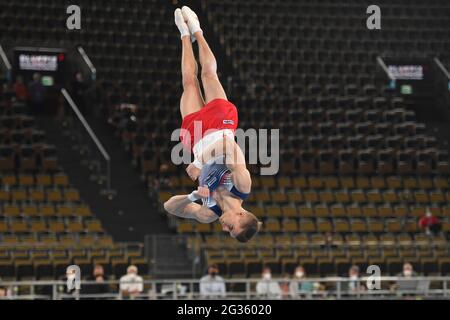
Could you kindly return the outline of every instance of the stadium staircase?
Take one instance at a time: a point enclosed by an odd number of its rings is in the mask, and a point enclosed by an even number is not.
[[[105,227],[117,241],[142,241],[146,234],[159,234],[169,232],[168,227],[162,216],[158,214],[154,204],[147,194],[145,187],[138,174],[131,165],[128,157],[121,147],[116,142],[108,126],[102,121],[93,117],[89,118],[89,123],[111,157],[111,177],[116,196],[111,199],[100,195],[101,191],[104,186],[93,179],[91,170],[82,164],[87,157],[80,154],[80,150],[69,143],[71,132],[64,123],[55,118],[47,116],[36,117],[40,128],[45,131],[48,138],[56,147],[61,164],[69,175],[73,184],[80,190],[80,194],[91,206],[95,211]]]

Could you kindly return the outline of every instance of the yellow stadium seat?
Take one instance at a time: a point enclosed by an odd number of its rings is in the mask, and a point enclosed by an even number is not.
[[[439,177],[434,179],[434,187],[438,189],[448,189],[449,187],[449,183],[448,179]]]
[[[314,190],[309,189],[311,190],[306,190],[303,192],[304,200],[308,202],[318,202],[319,200],[319,198],[317,192]]]
[[[77,216],[84,217],[88,217],[92,215],[92,213],[89,206],[85,205],[81,205],[83,206],[77,206],[75,209],[75,213]]]
[[[295,207],[291,206],[283,206],[281,209],[284,217],[296,217],[297,215],[297,209]]]
[[[317,231],[323,233],[331,232],[333,231],[333,227],[330,221],[328,220],[319,220],[317,223]]]
[[[339,188],[339,180],[335,177],[328,177],[324,179],[325,187],[329,189],[335,189]]]
[[[53,190],[49,190],[46,192],[47,196],[47,201],[54,202],[59,202],[63,200],[63,198],[61,194],[61,191],[57,189],[51,189]]]
[[[445,202],[446,201],[444,195],[440,192],[435,190],[430,192],[430,199],[433,204],[440,204]]]
[[[20,216],[21,212],[20,207],[14,204],[10,204],[12,205],[5,205],[3,209],[3,213],[5,216],[12,217],[16,217]]]
[[[325,218],[330,216],[330,212],[328,206],[325,204],[319,204],[314,207],[314,216],[316,217],[320,217]]]
[[[40,207],[40,211],[42,215],[48,217],[55,216],[55,209],[53,205],[43,205]]]
[[[387,191],[383,192],[383,198],[384,202],[389,203],[394,203],[399,201],[399,199],[397,193],[393,190],[385,190]]]
[[[80,201],[80,195],[78,190],[74,189],[66,189],[64,192],[64,197],[65,201],[71,201],[75,202],[76,201]]]
[[[31,190],[30,191],[30,196],[33,201],[42,202],[45,200],[45,195],[43,190],[41,189],[33,189]]]
[[[347,206],[347,213],[349,217],[361,217],[363,216],[363,212],[358,204],[354,204],[356,205]]]
[[[13,186],[17,185],[17,179],[16,175],[12,174],[6,174],[4,175],[3,175],[1,180],[3,185]]]
[[[18,222],[13,222],[10,224],[11,230],[14,233],[25,233],[29,231],[27,223],[22,221],[16,221]]]
[[[308,178],[308,182],[309,188],[316,189],[318,189],[323,188],[324,182],[322,178],[317,176],[312,176]]]
[[[31,221],[30,228],[31,232],[38,233],[45,232],[47,231],[47,227],[45,221],[33,221],[32,223]]]
[[[33,175],[25,174],[20,174],[19,177],[19,185],[27,187],[34,186],[34,179]]]
[[[333,217],[346,217],[347,215],[346,207],[340,204],[336,204],[331,207],[331,213]]]
[[[283,219],[282,223],[282,227],[283,231],[289,233],[293,233],[298,231],[298,225],[295,219]],[[278,241],[277,239],[277,243],[278,245]]]
[[[0,201],[8,202],[10,200],[11,196],[11,192],[6,190],[0,190]]]
[[[302,202],[303,200],[303,195],[298,191],[290,191],[292,192],[288,192],[287,195],[290,202],[294,202],[294,203],[298,202]]]
[[[376,207],[372,205],[367,205],[362,208],[362,213],[364,217],[376,217],[378,216],[378,212]]]
[[[288,188],[292,188],[293,186],[292,180],[288,177],[281,177],[279,178],[278,179],[278,187],[283,189]]]
[[[266,208],[266,213],[268,217],[275,217],[275,218],[283,216],[281,210],[279,206],[270,206]]]
[[[389,189],[399,189],[403,187],[401,178],[400,178],[396,176],[391,176],[386,179],[387,180],[387,184]]]
[[[46,187],[52,185],[52,179],[50,175],[46,174],[38,174],[36,177],[36,185],[43,186],[41,187]]]
[[[353,202],[360,203],[368,201],[366,199],[365,192],[362,190],[355,190],[351,192],[351,199]]]
[[[328,203],[333,203],[335,201],[334,192],[326,190],[327,191],[320,191],[319,194],[319,198],[321,202]]]
[[[59,221],[50,221],[49,224],[49,230],[54,233],[61,233],[65,231],[65,226],[63,222]]]
[[[87,221],[85,224],[86,228],[88,232],[99,233],[103,232],[103,229],[100,221],[95,219],[94,219]]]
[[[416,189],[418,186],[418,182],[416,178],[412,177],[406,177],[403,182],[404,188],[409,189]]]
[[[71,222],[67,222],[67,226],[66,228],[68,232],[75,233],[79,233],[84,232],[84,227],[82,223],[78,221],[69,221]]]
[[[350,201],[350,197],[347,191],[345,190],[337,190],[335,194],[335,196],[336,202],[343,203],[349,203]]]
[[[310,207],[306,206],[302,206],[298,208],[298,212],[299,216],[303,218],[304,217],[312,217],[314,216],[313,209]]]
[[[378,220],[372,219],[368,221],[367,225],[367,229],[369,232],[376,233],[382,233],[384,230],[384,226],[382,222]]]
[[[64,217],[70,217],[74,215],[73,213],[73,209],[71,207],[64,205],[60,205],[62,206],[57,206],[56,213],[57,216]]]
[[[295,187],[299,189],[304,189],[308,187],[308,185],[307,181],[305,177],[295,177],[293,181]]]
[[[360,176],[356,178],[356,188],[363,189],[369,189],[370,187],[370,182],[369,178]]]
[[[311,219],[303,218],[300,220],[299,227],[299,231],[302,232],[309,233],[316,232],[316,227],[314,223]]]
[[[59,174],[55,174],[53,178],[53,182],[55,186],[63,186],[65,187],[69,185],[69,180],[67,175],[62,173],[57,173]]]
[[[386,222],[386,228],[388,232],[393,233],[398,233],[402,232],[402,227],[400,223],[397,219],[391,219],[387,221]]]
[[[177,232],[180,233],[192,233],[196,230],[194,230],[194,225],[192,222],[188,221],[179,221],[177,225]]]
[[[201,223],[197,223],[196,226],[196,231],[200,233],[207,233],[211,232],[211,225],[209,224]]]
[[[29,217],[36,217],[40,214],[38,214],[38,210],[37,206],[31,204],[25,205],[22,208],[23,214]]]
[[[27,200],[28,196],[26,190],[22,189],[17,189],[12,191],[12,200],[15,201],[20,202],[18,201],[23,201]]]
[[[281,228],[280,223],[278,219],[267,219],[269,220],[265,221],[263,228],[264,231],[269,232],[281,232]]]
[[[288,200],[286,193],[282,192],[271,192],[271,196],[272,202],[276,203],[280,203],[287,202]]]
[[[172,195],[170,192],[162,191],[160,191],[159,194],[159,201],[162,203],[167,202],[165,201],[169,200]]]
[[[418,187],[425,190],[428,190],[433,188],[433,182],[431,178],[424,177],[420,177],[418,181]]]
[[[371,188],[376,189],[385,189],[386,187],[386,182],[384,178],[382,177],[378,177],[374,176],[376,177],[371,177],[370,182]]]
[[[352,218],[350,224],[352,233],[353,232],[358,233],[362,233],[367,231],[366,223],[362,220],[360,219],[356,219]]]
[[[263,176],[261,177],[260,178],[261,186],[264,188],[274,188],[276,187],[276,183],[274,177],[272,176]]]
[[[341,177],[340,180],[340,184],[342,188],[351,189],[355,188],[355,182],[353,178],[351,177]]]
[[[383,199],[381,194],[379,190],[369,190],[367,193],[367,201],[371,203],[375,204],[383,202]]]

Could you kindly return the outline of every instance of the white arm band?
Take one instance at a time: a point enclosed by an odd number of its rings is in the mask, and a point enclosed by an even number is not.
[[[196,196],[196,191],[192,191],[187,197],[191,202],[195,202],[197,200],[201,198],[197,195]]]
[[[192,163],[195,167],[201,170],[203,166],[203,165],[196,157]]]

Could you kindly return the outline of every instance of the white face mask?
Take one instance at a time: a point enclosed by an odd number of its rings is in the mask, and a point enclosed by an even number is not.
[[[304,272],[300,271],[297,271],[295,274],[296,277],[298,278],[302,278],[304,276]]]
[[[352,275],[349,277],[353,280],[355,280],[359,277],[356,275]]]
[[[405,277],[406,275],[408,277],[412,275],[412,270],[404,270],[403,272]]]
[[[263,279],[268,280],[272,279],[271,278],[271,274],[269,273],[264,273],[263,275]]]

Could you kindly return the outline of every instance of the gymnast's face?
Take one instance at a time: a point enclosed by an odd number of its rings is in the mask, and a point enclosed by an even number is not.
[[[241,210],[242,211],[231,212],[227,212],[223,213],[219,220],[222,226],[222,230],[226,232],[229,232],[230,236],[234,238],[242,231],[241,222],[244,217],[246,213],[245,211]]]

